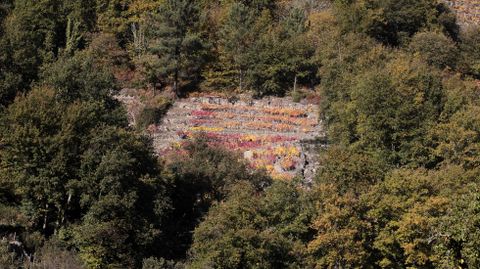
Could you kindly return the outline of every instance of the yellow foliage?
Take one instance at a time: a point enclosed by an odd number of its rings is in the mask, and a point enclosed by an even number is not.
[[[191,127],[190,130],[196,132],[220,132],[224,130],[224,128],[218,127],[211,127],[199,126],[197,127]]]

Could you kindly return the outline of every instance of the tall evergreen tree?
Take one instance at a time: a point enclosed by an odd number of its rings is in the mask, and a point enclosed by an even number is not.
[[[157,13],[150,17],[150,31],[146,33],[148,40],[147,50],[154,58],[150,63],[149,69],[154,85],[156,81],[171,84],[175,93],[179,95],[179,84],[182,79],[187,80],[198,80],[200,70],[203,64],[205,44],[200,34],[195,31],[198,26],[199,20],[199,7],[197,2],[192,0],[167,0],[159,9]]]
[[[247,79],[248,85],[260,95],[269,94],[283,95],[289,90],[296,90],[298,82],[305,82],[310,83],[316,72],[316,67],[312,60],[314,52],[313,44],[306,35],[307,28],[305,16],[301,10],[297,9],[292,9],[288,16],[277,24],[268,16],[264,17],[259,17],[256,22],[254,29],[258,29],[257,33],[258,37],[248,55],[250,71],[247,74]]]
[[[96,0],[96,24],[97,28],[103,32],[113,34],[118,38],[121,44],[126,44],[128,37],[129,30],[128,21],[128,17],[127,17],[129,5],[131,4],[132,0]]]
[[[250,50],[256,38],[259,38],[252,31],[255,20],[255,15],[253,11],[243,4],[239,3],[236,3],[231,6],[225,22],[220,32],[219,51],[220,49],[220,60],[225,64],[224,69],[235,71],[236,82],[240,90],[243,90],[245,85],[245,77],[249,67],[250,67]]]

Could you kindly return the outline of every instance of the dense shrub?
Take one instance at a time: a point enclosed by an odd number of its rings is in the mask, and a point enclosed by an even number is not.
[[[139,129],[143,130],[147,127],[152,124],[158,124],[171,106],[172,104],[171,100],[160,96],[157,96],[150,100],[145,100],[146,103],[145,106],[137,117],[136,120],[136,124]]]
[[[455,43],[452,40],[441,33],[431,32],[421,32],[414,35],[409,45],[409,49],[412,53],[416,54],[429,64],[442,69],[446,67],[455,68],[458,60],[459,56],[458,50]]]

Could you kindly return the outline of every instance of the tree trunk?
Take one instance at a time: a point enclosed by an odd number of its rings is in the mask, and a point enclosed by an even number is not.
[[[297,75],[295,75],[294,79],[293,92],[296,92],[297,79]]]
[[[244,70],[240,69],[239,82],[240,93],[241,92],[243,92],[243,71]]]
[[[63,225],[65,223],[66,219],[66,212],[68,209],[68,207],[70,203],[72,198],[72,194],[70,193],[69,192],[67,199],[65,207],[62,211],[61,214],[62,214],[61,217],[60,225]]]
[[[178,69],[175,69],[174,73],[173,90],[175,94],[178,98],[179,95],[178,88],[178,73],[179,73]]]
[[[49,206],[48,203],[46,203],[45,208],[45,213],[44,217],[43,230],[45,231],[47,227],[48,214],[48,210]]]

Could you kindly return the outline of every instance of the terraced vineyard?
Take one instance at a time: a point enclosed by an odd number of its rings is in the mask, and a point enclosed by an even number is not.
[[[254,168],[266,169],[275,179],[290,179],[298,175],[303,176],[310,181],[314,172],[315,160],[310,152],[314,150],[316,138],[320,136],[321,130],[319,122],[317,105],[295,103],[289,98],[270,98],[259,100],[254,100],[246,98],[242,100],[230,101],[224,98],[212,96],[206,97],[194,97],[177,101],[164,118],[161,124],[150,129],[154,138],[154,145],[160,155],[164,155],[181,147],[182,144],[200,134],[207,138],[211,144],[242,152],[244,157],[249,161]]]
[[[463,25],[480,25],[480,0],[444,0],[451,9],[457,14],[459,22]]]

